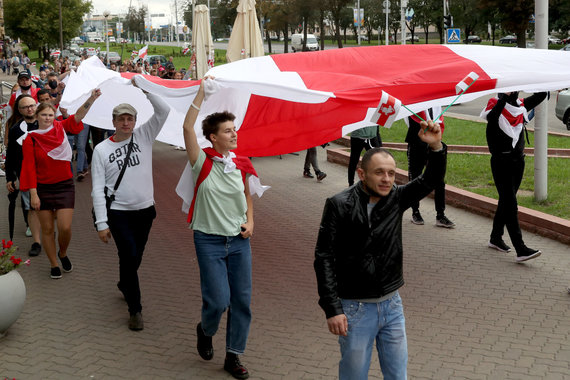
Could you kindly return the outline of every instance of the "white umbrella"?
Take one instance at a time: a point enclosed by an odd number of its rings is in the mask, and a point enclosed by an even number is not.
[[[237,10],[237,16],[232,31],[228,45],[226,56],[227,61],[231,62],[246,58],[255,57],[264,55],[264,48],[255,8],[255,0],[240,0]]]
[[[192,68],[192,78],[199,79],[203,78],[206,72],[213,66],[214,60],[214,47],[211,35],[210,22],[210,16],[208,7],[203,4],[195,6],[193,22],[192,37]]]

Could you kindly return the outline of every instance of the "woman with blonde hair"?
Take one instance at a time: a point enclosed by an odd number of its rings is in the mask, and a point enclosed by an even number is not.
[[[31,197],[31,205],[34,210],[39,210],[39,217],[42,233],[42,244],[50,262],[52,279],[57,279],[62,277],[61,271],[57,262],[55,237],[54,232],[54,218],[57,222],[58,240],[59,250],[58,254],[64,272],[71,272],[73,267],[67,255],[67,251],[71,238],[71,226],[73,214],[75,195],[75,190],[71,168],[72,151],[67,138],[66,133],[78,134],[83,128],[82,120],[89,110],[92,104],[101,94],[100,89],[94,89],[91,95],[75,114],[62,121],[55,120],[55,107],[47,102],[38,105],[36,111],[36,118],[38,122],[38,129],[23,135],[23,159],[20,188],[24,191],[29,190]]]

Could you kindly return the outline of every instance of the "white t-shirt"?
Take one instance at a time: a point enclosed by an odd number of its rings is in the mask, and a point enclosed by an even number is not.
[[[154,109],[154,114],[150,119],[133,132],[133,146],[127,167],[119,187],[115,193],[115,198],[110,209],[121,210],[140,210],[154,205],[152,167],[152,145],[163,126],[168,116],[170,108],[159,96],[152,94],[146,94]],[[107,219],[107,213],[103,188],[108,187],[107,193],[111,194],[126,159],[130,138],[116,143],[109,138],[97,145],[94,151],[91,165],[92,173],[92,190],[93,206],[95,211],[97,230],[100,231],[108,228]]]

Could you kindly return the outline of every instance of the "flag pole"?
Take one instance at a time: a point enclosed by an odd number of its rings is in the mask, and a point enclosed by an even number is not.
[[[425,120],[420,116],[407,107],[406,105],[402,104],[402,106],[414,115],[420,119],[425,122],[428,122]]]

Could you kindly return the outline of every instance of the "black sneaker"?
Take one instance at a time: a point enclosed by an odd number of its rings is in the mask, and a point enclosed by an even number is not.
[[[310,171],[311,170],[305,170],[303,173],[303,177],[306,178],[314,178],[314,177]]]
[[[419,210],[412,213],[412,217],[411,221],[413,224],[420,225],[424,225],[424,221],[419,211]]]
[[[62,274],[60,268],[58,267],[52,267],[51,270],[50,277],[53,279],[58,279],[62,278]]]
[[[456,224],[451,221],[444,215],[443,216],[437,217],[436,220],[436,226],[446,228],[455,228]]]
[[[228,352],[225,359],[224,365],[224,369],[231,374],[234,378],[239,379],[249,379],[249,373],[246,367],[243,365],[241,363],[238,355]]]
[[[135,331],[140,331],[144,329],[144,325],[141,312],[138,312],[135,314],[130,315],[128,326],[129,329]]]
[[[317,176],[317,181],[322,181],[325,177],[326,179],[327,174],[325,172],[319,171],[317,174],[316,172]]]
[[[516,262],[519,263],[529,260],[533,259],[541,255],[541,251],[535,249],[529,248],[523,245],[520,249],[517,250],[517,253]]]
[[[488,247],[491,248],[495,249],[501,252],[509,252],[511,251],[511,247],[506,244],[502,239],[497,240],[495,239],[491,239],[488,243]]]
[[[201,322],[196,326],[197,334],[197,346],[198,352],[201,358],[205,360],[210,360],[214,357],[214,352],[212,344],[212,337],[207,336],[205,335],[201,326]]]
[[[34,242],[31,247],[28,253],[30,257],[34,257],[39,255],[41,252],[41,246],[39,243],[35,242]]]
[[[63,271],[67,273],[71,272],[73,270],[73,266],[70,261],[68,257],[68,256],[63,257],[59,257],[59,253],[58,255],[59,259],[62,265]]]

